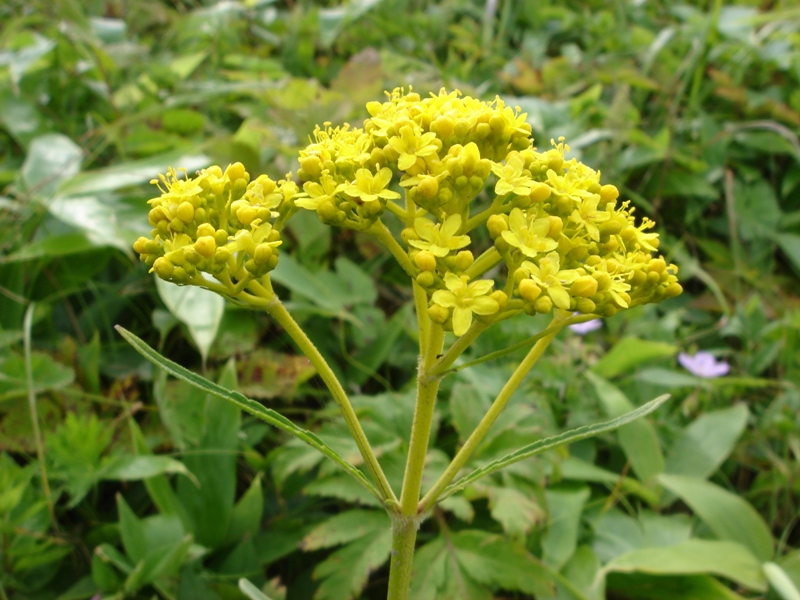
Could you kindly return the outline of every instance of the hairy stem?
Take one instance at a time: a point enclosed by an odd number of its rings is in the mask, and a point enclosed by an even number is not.
[[[513,394],[518,388],[528,373],[542,355],[561,328],[558,324],[564,320],[564,315],[558,315],[554,317],[550,333],[538,340],[525,358],[519,365],[500,392],[490,408],[445,471],[431,489],[419,503],[418,511],[422,513],[432,508],[441,493],[454,478],[467,462],[500,414]]]

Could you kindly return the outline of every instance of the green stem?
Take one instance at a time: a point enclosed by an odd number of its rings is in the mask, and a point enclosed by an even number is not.
[[[44,444],[39,423],[36,396],[34,389],[32,361],[32,348],[31,337],[32,321],[35,304],[30,302],[24,316],[23,327],[23,338],[26,380],[30,415],[43,489],[53,526],[58,529],[54,507],[45,463]]]
[[[460,337],[453,344],[434,364],[430,370],[430,377],[440,378],[444,373],[472,343],[488,326],[488,324],[475,320],[465,334]]]
[[[392,254],[400,265],[410,277],[414,278],[416,270],[412,264],[407,252],[403,249],[383,222],[378,220],[366,232],[371,234],[377,238]]]
[[[415,308],[418,323],[420,355],[422,355],[428,346],[430,336],[431,322],[428,313],[428,300],[426,291],[412,278],[412,284],[414,296]]]
[[[350,433],[355,440],[364,461],[379,489],[384,500],[396,507],[397,499],[379,463],[354,411],[345,391],[335,374],[319,351],[273,292],[256,282],[250,282],[250,287],[264,302],[257,303],[279,323],[294,341],[302,352],[310,361],[328,388],[340,409]]]
[[[480,255],[464,273],[465,275],[469,276],[471,280],[482,275],[501,261],[502,257],[495,247],[492,246]]]
[[[400,515],[393,515],[393,533],[392,556],[390,563],[389,600],[407,600],[411,578],[416,535],[421,518],[417,511],[422,479],[439,385],[439,380],[429,376],[429,370],[434,363],[443,346],[444,331],[440,324],[431,324],[428,345],[421,354],[419,367],[417,397],[407,460],[400,501]]]
[[[553,320],[552,331],[537,342],[517,368],[502,389],[486,414],[439,479],[420,502],[417,511],[423,513],[432,508],[436,501],[443,491],[465,465],[500,414],[513,394],[521,384],[528,373],[542,355],[561,328],[560,324],[565,320],[564,315],[556,315]]]

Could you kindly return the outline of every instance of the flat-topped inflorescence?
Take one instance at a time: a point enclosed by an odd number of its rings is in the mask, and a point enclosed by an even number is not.
[[[570,149],[562,137],[544,152],[535,149],[525,114],[497,98],[489,103],[444,90],[427,98],[398,88],[387,95],[387,101],[368,103],[369,117],[360,129],[349,125],[316,127],[309,145],[299,153],[301,191],[290,175],[277,183],[263,175],[251,181],[241,164],[204,169],[192,178],[180,179],[174,170],[157,182],[163,194],[151,201],[152,239],[140,238],[134,248],[157,275],[174,283],[204,285],[210,274],[234,295],[251,281],[263,277],[277,265],[281,226],[299,209],[314,210],[324,223],[377,235],[428,296],[430,317],[460,337],[475,322],[485,325],[522,313],[539,314],[559,310],[604,316],[641,304],[660,301],[682,293],[675,266],[654,255],[660,243],[652,221],[646,218],[637,225],[630,202],[620,202],[617,187],[601,183],[600,173],[569,156]],[[387,212],[402,220],[401,247],[382,221]],[[485,227],[494,245],[478,249],[475,230]]]

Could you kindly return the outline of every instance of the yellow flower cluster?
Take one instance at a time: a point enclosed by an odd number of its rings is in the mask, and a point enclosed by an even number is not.
[[[161,195],[150,200],[149,221],[153,228],[150,238],[140,237],[133,246],[140,257],[160,278],[178,284],[192,284],[207,287],[214,278],[233,295],[253,280],[264,276],[276,266],[278,261],[278,247],[281,243],[279,232],[273,226],[276,220],[283,223],[296,209],[291,198],[299,193],[299,187],[289,178],[276,182],[263,175],[252,180],[241,163],[235,163],[222,170],[218,165],[199,171],[195,177],[181,176],[173,169],[151,182],[159,187]]]
[[[316,128],[312,143],[299,153],[303,191],[294,201],[298,207],[316,211],[323,223],[368,231],[387,210],[404,220],[403,238],[416,281],[429,293],[429,316],[462,336],[476,319],[492,322],[523,312],[536,315],[557,309],[606,316],[636,305],[661,300],[681,294],[676,267],[651,254],[658,249],[658,236],[650,231],[654,224],[646,218],[637,226],[629,202],[619,203],[617,187],[601,184],[600,173],[569,157],[563,138],[542,153],[532,146],[531,129],[524,113],[505,105],[501,99],[485,102],[444,91],[423,99],[416,93],[395,89],[384,101],[367,104],[370,116],[361,127]],[[470,248],[478,237],[469,233],[485,225],[495,244],[476,257]],[[505,264],[505,289],[492,291],[496,280],[482,277],[501,262]],[[405,205],[394,201],[401,199],[397,189],[405,189]]]

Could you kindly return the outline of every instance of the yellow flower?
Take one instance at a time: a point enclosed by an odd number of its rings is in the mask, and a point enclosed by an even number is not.
[[[547,172],[547,183],[552,187],[554,192],[561,196],[569,198],[575,201],[591,196],[591,193],[580,187],[582,181],[571,171],[564,175],[559,175],[550,168]]]
[[[535,218],[535,214],[528,216],[518,208],[514,208],[509,215],[509,229],[502,232],[502,238],[512,246],[519,249],[524,255],[533,258],[538,254],[551,251],[558,247],[558,242],[546,236],[550,228],[550,221],[546,218]]]
[[[359,169],[356,173],[356,178],[353,183],[344,185],[343,191],[351,197],[358,198],[363,202],[374,202],[381,198],[387,200],[396,199],[400,199],[400,194],[391,190],[386,189],[392,178],[392,170],[384,167],[374,174],[368,169]]]
[[[461,228],[462,220],[460,215],[456,214],[450,216],[441,224],[435,224],[426,218],[416,218],[414,224],[414,228],[421,240],[409,240],[409,244],[421,250],[427,250],[438,257],[446,257],[450,252],[467,246],[471,241],[468,235],[456,235]]]
[[[573,211],[569,218],[569,220],[583,227],[594,241],[600,241],[600,234],[596,223],[602,223],[610,219],[610,213],[604,210],[596,210],[601,198],[599,194],[593,194],[588,197],[584,197],[579,204]]]
[[[321,176],[319,183],[313,182],[307,182],[303,185],[304,193],[303,197],[295,199],[295,204],[300,207],[310,210],[316,210],[322,202],[333,198],[337,192],[341,191],[344,186],[338,184],[328,172],[324,172]]]
[[[432,297],[433,303],[442,307],[453,309],[453,332],[458,336],[462,336],[471,326],[473,319],[473,313],[479,315],[490,315],[496,313],[499,309],[498,302],[488,296],[494,284],[492,280],[479,280],[469,283],[469,278],[465,276],[458,277],[452,273],[446,273],[444,280],[447,290],[437,290]]]
[[[570,294],[564,286],[573,282],[579,277],[578,271],[570,270],[560,270],[560,256],[555,252],[551,252],[539,260],[539,265],[529,261],[522,262],[521,268],[528,272],[531,279],[541,287],[548,295],[556,306],[564,310],[568,310],[570,305]]]
[[[409,125],[399,128],[400,137],[396,136],[389,139],[389,145],[399,154],[398,165],[398,169],[404,171],[412,167],[417,161],[417,157],[423,157],[430,156],[438,152],[441,146],[440,141],[437,146],[436,134],[432,132],[421,134]]]
[[[525,170],[525,162],[522,156],[517,152],[513,152],[508,155],[505,165],[499,164],[492,164],[492,172],[497,176],[498,180],[495,187],[495,193],[502,196],[512,193],[521,196],[526,196],[530,194],[534,182],[529,172]]]

